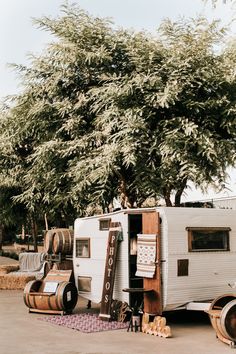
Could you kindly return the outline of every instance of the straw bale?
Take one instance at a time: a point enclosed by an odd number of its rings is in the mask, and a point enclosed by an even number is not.
[[[19,270],[19,265],[15,264],[13,265],[0,265],[0,275],[7,274],[13,271],[15,271]]]
[[[10,273],[8,274],[6,274],[0,275],[0,289],[9,290],[20,290],[24,289],[25,285],[31,280],[35,280],[35,276],[29,275],[13,275]]]

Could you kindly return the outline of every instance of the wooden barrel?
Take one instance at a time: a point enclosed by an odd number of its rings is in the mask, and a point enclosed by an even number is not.
[[[57,296],[59,304],[63,310],[67,312],[71,312],[76,305],[78,297],[78,294],[77,289],[73,283],[69,282],[62,282],[61,284],[60,282],[57,292]]]
[[[216,332],[217,337],[224,342],[232,346],[233,346],[236,341],[236,295],[230,294],[225,294],[215,299],[212,303],[210,307],[208,312],[210,317],[211,323]]]
[[[46,277],[46,276],[50,270],[51,268],[51,264],[47,261],[45,261],[44,264],[44,277]]]
[[[48,253],[52,253],[53,239],[54,233],[55,235],[54,229],[46,231],[44,238],[44,252]]]
[[[27,307],[31,308],[35,308],[36,304],[35,305],[35,300],[30,293],[34,293],[39,291],[39,289],[42,284],[42,280],[30,280],[26,285],[24,289],[24,302]]]
[[[26,286],[24,290],[24,301],[27,307],[31,309],[36,309],[40,311],[62,311],[68,313],[70,313],[76,305],[78,296],[78,292],[74,284],[70,282],[61,282],[59,283],[55,294],[49,293],[45,293],[36,291],[34,290],[39,288],[42,283],[41,280],[39,286],[34,282],[38,282],[33,280],[33,282],[29,282]]]
[[[53,242],[53,246],[52,244],[53,251],[55,254],[59,254],[60,253],[64,255],[71,255],[73,250],[73,234],[74,236],[73,230],[67,229],[54,229]]]
[[[73,268],[73,261],[71,260],[64,260],[60,262],[57,262],[53,263],[52,270],[57,270],[55,271],[64,270],[72,270],[72,273],[70,281],[74,283],[75,283]]]
[[[226,304],[225,306],[222,310],[220,320],[222,331],[225,337],[228,338],[233,341],[236,342],[236,299],[235,299]]]
[[[71,260],[64,260],[60,262],[55,262],[52,267],[53,270],[73,270],[73,261]]]
[[[231,301],[235,299],[236,299],[236,295],[232,294],[224,294],[214,299],[211,304],[209,309],[212,310],[222,310],[225,305]]]

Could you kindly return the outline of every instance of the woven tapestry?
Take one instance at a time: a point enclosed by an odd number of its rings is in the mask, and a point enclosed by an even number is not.
[[[137,237],[137,270],[135,275],[138,276],[149,278],[153,278],[155,273],[156,266],[155,261],[156,263],[156,234],[138,234]]]

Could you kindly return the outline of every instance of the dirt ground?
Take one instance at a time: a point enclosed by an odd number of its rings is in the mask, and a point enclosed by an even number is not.
[[[5,265],[18,264],[19,262],[17,260],[6,257],[4,257],[0,256],[0,265]]]
[[[29,313],[23,301],[23,291],[15,290],[0,290],[0,353],[3,354],[113,354],[152,354],[156,353],[163,354],[167,353],[184,354],[219,354],[232,353],[233,349],[216,339],[215,333],[211,325],[207,314],[198,312],[192,312],[182,311],[166,314],[167,323],[171,328],[173,337],[168,339],[156,337],[138,332],[129,332],[125,329],[86,334],[75,330],[38,320],[47,314]],[[95,312],[99,310],[98,306],[93,305],[91,310],[86,309],[87,302],[79,297],[78,303],[73,313],[86,312]],[[14,263],[15,261],[4,257],[0,257],[0,265],[4,262]]]

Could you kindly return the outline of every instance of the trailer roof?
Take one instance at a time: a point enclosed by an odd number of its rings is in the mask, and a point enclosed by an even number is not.
[[[189,211],[189,210],[197,212],[201,211],[208,212],[216,212],[220,213],[218,208],[204,208],[184,207],[151,207],[147,208],[141,208],[125,209],[121,209],[108,213],[102,214],[98,214],[91,216],[80,217],[76,219],[86,219],[101,218],[99,219],[108,218],[112,216],[112,215],[123,214],[140,214],[144,212],[148,212],[161,210],[166,211],[172,211],[173,213],[177,213],[181,211]],[[232,213],[236,213],[236,211],[232,209],[220,209],[223,213],[227,213],[231,212]]]

